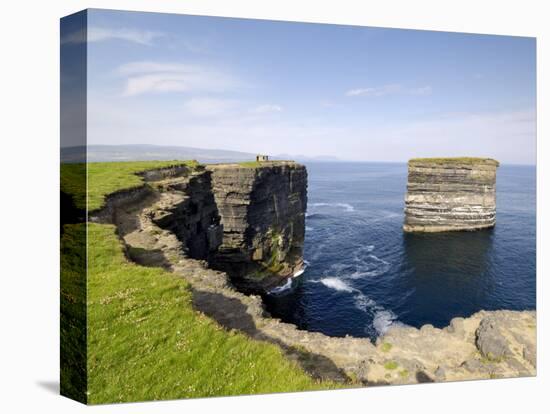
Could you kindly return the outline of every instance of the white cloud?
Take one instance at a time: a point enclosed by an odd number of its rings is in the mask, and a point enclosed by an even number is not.
[[[126,82],[123,94],[125,96],[134,96],[149,93],[186,92],[222,92],[242,85],[235,79],[228,75],[217,70],[202,66],[167,62],[163,63],[147,61],[140,62],[131,62],[120,66],[116,71],[119,75],[126,76]]]
[[[353,96],[358,96],[379,97],[388,95],[401,94],[424,95],[428,95],[432,93],[432,89],[431,86],[427,86],[412,88],[405,88],[401,85],[397,84],[391,84],[377,87],[359,88],[349,90],[346,92],[346,96],[355,97]]]
[[[260,114],[281,112],[283,109],[280,105],[270,104],[264,104],[256,107],[252,109],[252,112]]]
[[[187,114],[198,117],[209,117],[223,115],[232,110],[239,104],[233,100],[210,98],[194,98],[187,100],[184,104],[184,109]]]
[[[425,87],[421,87],[413,88],[408,91],[410,94],[417,95],[430,95],[432,92],[432,87],[430,86],[423,86]]]
[[[395,84],[390,84],[392,85],[387,85],[379,87],[359,88],[350,90],[346,92],[346,96],[382,96],[390,94],[394,94],[402,91],[401,85]]]
[[[160,37],[164,36],[164,34],[159,32],[138,30],[129,28],[111,28],[90,26],[87,33],[88,42],[97,42],[115,39],[122,40],[144,45],[152,45],[154,40]]]

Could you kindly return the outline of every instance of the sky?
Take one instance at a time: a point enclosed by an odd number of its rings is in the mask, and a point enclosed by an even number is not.
[[[405,161],[414,157],[445,156],[479,156],[495,158],[504,163],[531,164],[536,163],[536,45],[535,38],[470,34],[178,15],[171,14],[92,10],[88,14],[88,144],[156,144],[232,150],[279,155],[331,156],[350,161]]]

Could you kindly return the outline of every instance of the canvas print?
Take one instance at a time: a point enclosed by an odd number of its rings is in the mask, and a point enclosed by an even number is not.
[[[536,42],[535,38],[91,9],[61,18],[61,394],[91,404],[316,390],[536,376]]]

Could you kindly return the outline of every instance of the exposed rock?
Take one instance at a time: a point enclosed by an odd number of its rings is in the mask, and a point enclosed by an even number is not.
[[[496,317],[493,315],[483,318],[476,332],[476,345],[483,356],[491,360],[497,360],[512,355],[512,351],[510,350],[509,343],[505,337],[500,331],[500,327],[497,323]]]
[[[405,200],[405,222],[403,228],[405,232],[433,232],[482,229],[494,226],[496,217],[496,169],[500,163],[492,159],[458,158],[410,159],[408,166],[408,175],[407,194]]]
[[[151,220],[160,227],[174,233],[183,244],[190,258],[209,260],[221,244],[223,237],[223,227],[220,223],[220,219],[212,190],[210,171],[199,170],[179,179],[164,180],[154,184],[160,192],[161,199],[156,204],[156,208],[150,212]]]
[[[244,289],[261,292],[282,282],[281,276],[291,276],[303,267],[303,244],[305,232],[305,216],[307,200],[307,172],[305,167],[293,162],[277,161],[250,165],[228,164],[208,166],[212,174],[212,187],[224,231],[222,244],[211,262],[212,267],[228,272],[234,281]]]
[[[320,333],[299,330],[296,326],[270,317],[265,311],[260,297],[241,293],[233,288],[226,273],[209,268],[206,261],[191,258],[182,238],[167,228],[159,227],[156,213],[162,211],[178,211],[180,203],[189,203],[185,197],[194,198],[193,194],[186,193],[192,176],[172,177],[150,186],[148,195],[130,206],[123,203],[125,207],[107,206],[113,210],[119,232],[127,247],[131,259],[144,265],[163,267],[189,282],[193,293],[193,304],[196,309],[218,322],[224,328],[242,332],[254,339],[277,344],[287,356],[298,363],[315,378],[369,385],[395,384],[525,376],[536,375],[536,316],[534,311],[481,311],[467,318],[454,318],[448,327],[441,329],[428,325],[419,329],[402,325],[394,325],[374,344],[367,338],[329,337]],[[208,180],[204,177],[197,189],[201,192]],[[494,352],[505,357],[488,359]],[[201,198],[208,210],[210,203]]]
[[[437,381],[443,381],[445,378],[446,371],[444,366],[439,366],[436,370],[434,374]]]
[[[536,349],[535,344],[531,343],[529,343],[524,346],[522,355],[524,359],[528,361],[533,367],[536,367]]]

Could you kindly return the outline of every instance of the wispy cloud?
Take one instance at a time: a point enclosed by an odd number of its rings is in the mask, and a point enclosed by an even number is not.
[[[116,73],[126,77],[126,81],[123,93],[124,96],[134,96],[149,93],[190,92],[223,92],[243,85],[233,77],[216,69],[197,65],[167,62],[163,63],[147,61],[140,62],[131,62],[123,65],[117,68]]]
[[[413,95],[430,95],[432,92],[432,87],[430,86],[423,86],[425,87],[420,87],[409,89],[408,92],[409,93]]]
[[[88,36],[88,42],[97,42],[115,39],[131,42],[143,45],[152,45],[154,40],[165,35],[159,32],[139,30],[128,28],[112,28],[92,26],[88,28],[87,38]]]
[[[131,28],[113,28],[93,26],[89,26],[87,31],[81,30],[76,31],[67,35],[61,40],[62,44],[75,44],[87,42],[98,42],[110,40],[122,40],[142,45],[153,46],[154,41],[159,38],[164,36],[164,33],[151,31],[133,29]]]
[[[251,111],[258,114],[273,113],[281,112],[284,109],[279,105],[273,104],[265,104],[254,107]]]
[[[399,84],[390,84],[377,87],[358,88],[349,90],[346,92],[346,96],[353,97],[358,96],[375,97],[379,97],[389,95],[401,94],[422,95],[428,95],[432,93],[432,89],[431,86],[426,86],[411,88],[406,88]]]
[[[346,94],[348,96],[381,96],[398,93],[402,91],[401,85],[395,84],[386,85],[379,87],[358,88],[347,91]]]
[[[235,100],[199,97],[200,98],[194,98],[187,100],[184,104],[184,111],[191,116],[200,117],[210,117],[224,115],[233,110],[240,104]]]

